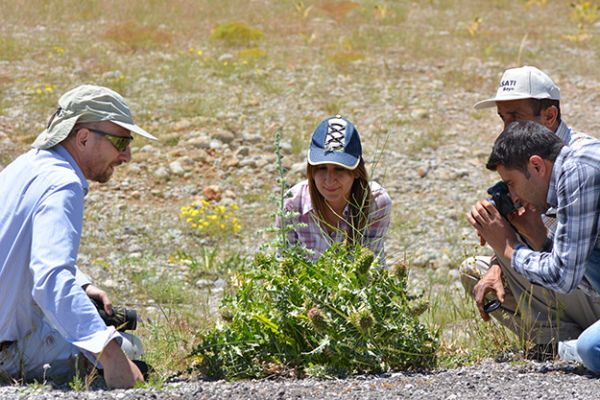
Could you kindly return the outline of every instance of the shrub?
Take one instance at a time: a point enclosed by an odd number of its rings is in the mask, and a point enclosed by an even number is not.
[[[240,231],[241,227],[238,219],[236,213],[239,208],[236,204],[225,205],[216,203],[212,203],[202,198],[180,208],[180,218],[196,233],[205,237],[217,239],[221,237],[227,237],[232,234],[235,235]]]
[[[211,33],[210,38],[224,43],[231,46],[246,46],[263,38],[264,34],[261,30],[249,26],[241,22],[234,21],[221,24],[214,28]]]
[[[233,275],[231,281],[235,292],[224,296],[220,309],[222,321],[204,335],[191,354],[200,372],[211,378],[236,378],[261,377],[277,374],[292,373],[297,376],[342,376],[361,373],[377,373],[392,370],[432,367],[436,361],[437,339],[418,320],[418,314],[426,309],[420,300],[409,297],[406,291],[407,281],[404,267],[390,271],[378,268],[378,263],[370,250],[359,247],[349,252],[344,245],[334,245],[315,262],[309,261],[294,251],[279,257],[262,253],[257,254],[251,268]]]

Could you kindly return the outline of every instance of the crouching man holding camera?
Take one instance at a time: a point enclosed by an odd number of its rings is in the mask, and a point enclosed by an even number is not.
[[[539,250],[535,250],[519,241],[513,228],[490,202],[482,202],[471,209],[467,216],[469,222],[500,257],[508,261],[511,269],[533,283],[554,292],[565,294],[580,290],[584,281],[591,293],[586,302],[582,296],[579,313],[590,319],[595,313],[588,303],[597,308],[600,301],[597,296],[600,290],[600,141],[590,140],[576,149],[567,147],[557,136],[541,125],[531,121],[511,123],[497,139],[485,167],[498,173],[507,186],[513,200],[529,210],[544,212],[551,207],[556,210],[556,229],[551,239],[541,235],[531,238],[538,243]],[[585,329],[576,342],[576,353],[585,366],[595,372],[600,372],[600,320]],[[503,296],[501,280],[497,279],[495,285],[490,278],[488,290],[495,291],[501,301]]]
[[[600,318],[600,305],[593,290],[587,290],[585,281],[569,294],[558,293],[531,282],[528,278],[511,268],[511,261],[497,253],[492,257],[481,256],[469,258],[463,262],[460,268],[462,283],[468,293],[474,296],[482,318],[487,321],[491,315],[514,332],[521,338],[533,341],[535,345],[526,356],[539,360],[552,359],[558,352],[559,342],[577,338],[580,333]],[[475,104],[476,109],[495,106],[505,128],[514,121],[535,121],[550,130],[564,144],[572,148],[577,148],[592,140],[590,136],[572,131],[561,118],[560,105],[560,91],[550,77],[535,67],[525,66],[506,70],[501,78],[495,97]],[[490,188],[489,193],[504,217],[508,219],[519,234],[522,243],[531,249],[540,251],[554,235],[556,211],[551,208],[547,210],[510,206],[512,201],[506,187],[501,184]],[[474,205],[475,210],[485,209],[490,203],[482,201]],[[495,297],[500,300],[501,304],[489,301]],[[500,305],[498,311],[490,313]]]
[[[104,322],[93,301],[99,303],[105,315],[114,315],[111,301],[105,292],[91,284],[88,278],[75,266],[82,230],[84,198],[88,191],[88,180],[104,183],[109,180],[115,167],[132,159],[129,145],[133,138],[132,133],[154,140],[153,136],[134,124],[129,108],[122,97],[114,91],[103,87],[84,85],[67,92],[59,100],[59,106],[46,128],[33,143],[33,149],[19,157],[0,172],[0,303],[0,380],[69,379],[78,367],[76,360],[86,359],[93,365],[103,369],[104,378],[109,388],[129,388],[143,379],[141,371],[126,355],[121,346],[132,354],[140,345]]]

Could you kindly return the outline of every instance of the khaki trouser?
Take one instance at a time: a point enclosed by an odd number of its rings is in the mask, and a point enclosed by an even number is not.
[[[600,319],[600,297],[588,294],[579,288],[568,294],[561,294],[531,283],[524,277],[500,260],[505,291],[505,301],[500,309],[489,314],[514,332],[521,338],[532,341],[537,344],[543,344],[577,338],[581,332]],[[461,281],[466,291],[472,296],[474,287],[482,276],[487,272],[490,266],[491,258],[479,256],[466,259],[460,266]]]

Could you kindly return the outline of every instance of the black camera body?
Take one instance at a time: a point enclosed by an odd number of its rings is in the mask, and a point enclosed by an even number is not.
[[[487,193],[491,195],[491,198],[487,200],[494,205],[500,214],[504,217],[516,210],[518,206],[514,204],[510,195],[507,185],[502,181],[500,181],[488,188]]]
[[[108,316],[104,310],[103,303],[94,299],[91,300],[96,307],[100,316],[107,326],[114,326],[117,330],[122,332],[126,330],[135,330],[137,327],[137,314],[136,310],[113,306],[112,308],[113,314]]]

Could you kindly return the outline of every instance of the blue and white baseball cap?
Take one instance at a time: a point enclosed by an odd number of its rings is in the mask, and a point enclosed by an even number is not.
[[[359,134],[354,125],[349,121],[338,115],[321,122],[313,133],[307,159],[310,165],[335,164],[348,169],[355,169],[361,160],[362,150]]]

